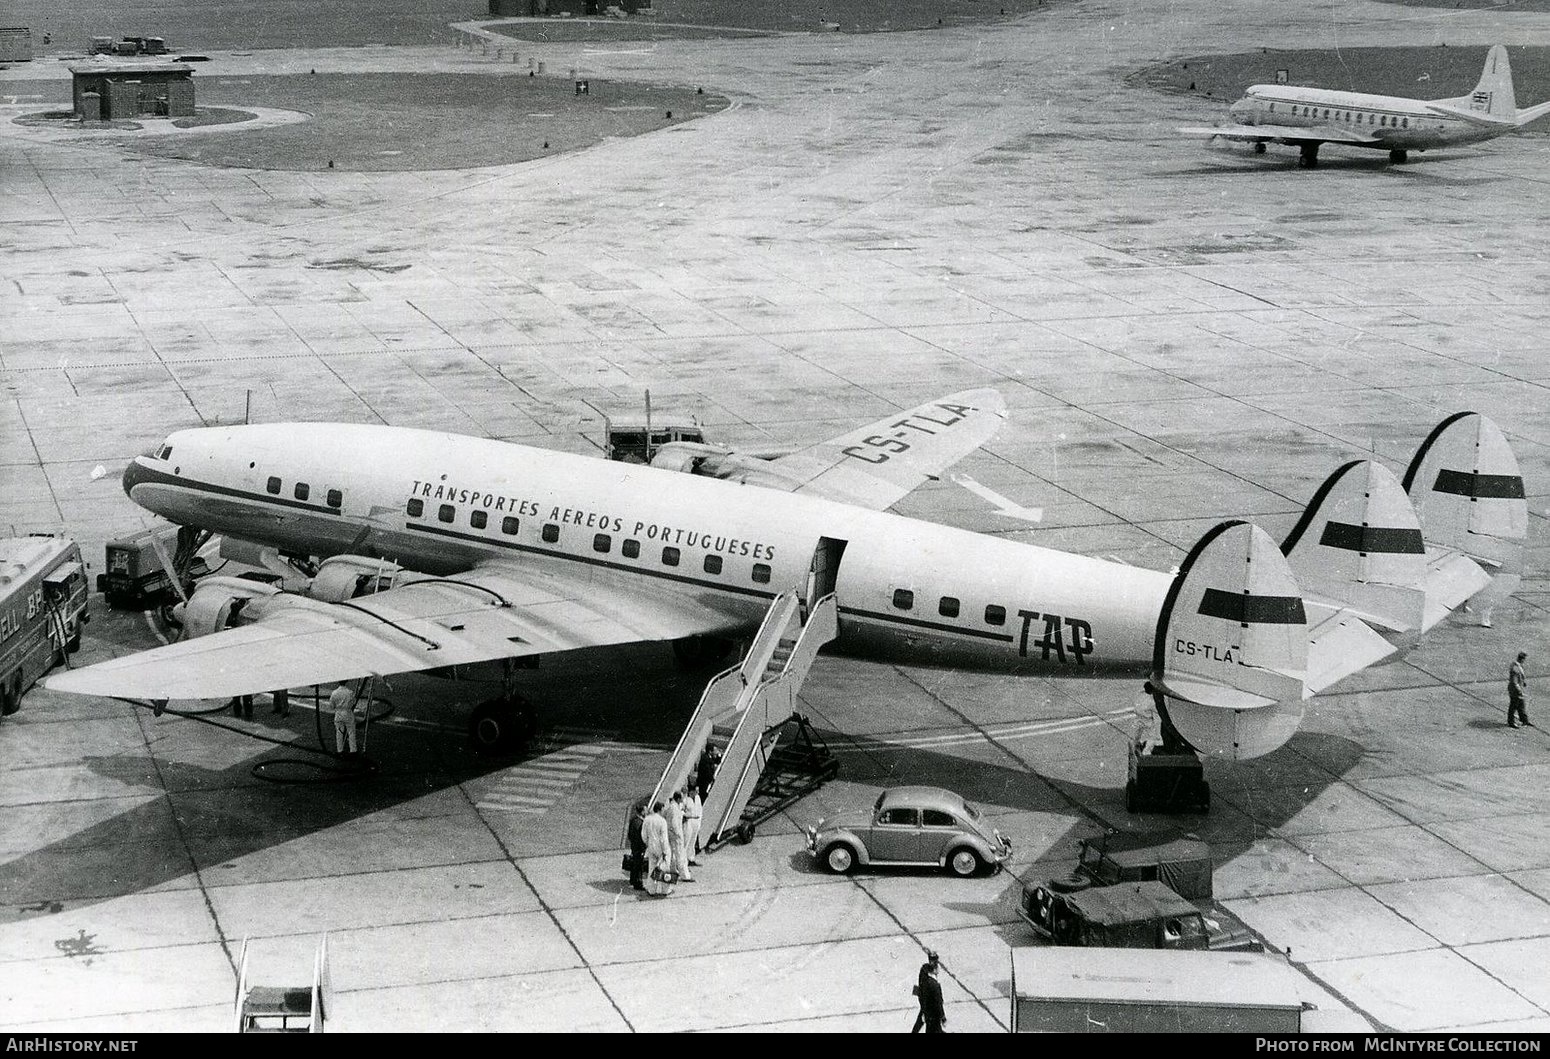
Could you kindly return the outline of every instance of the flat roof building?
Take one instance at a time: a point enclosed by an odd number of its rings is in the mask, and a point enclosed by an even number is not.
[[[191,65],[173,62],[96,60],[72,65],[74,111],[82,120],[95,121],[123,120],[144,116],[193,116],[195,112],[195,96]]]

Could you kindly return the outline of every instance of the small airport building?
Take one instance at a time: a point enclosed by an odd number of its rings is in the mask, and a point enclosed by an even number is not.
[[[134,61],[128,62],[94,61],[72,65],[74,112],[84,121],[126,120],[144,116],[180,117],[195,115],[195,97],[192,66],[183,63]]]

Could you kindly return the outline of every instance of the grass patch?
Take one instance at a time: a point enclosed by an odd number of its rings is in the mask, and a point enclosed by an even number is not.
[[[504,74],[344,74],[205,78],[198,82],[199,115],[193,124],[233,124],[233,129],[192,136],[127,137],[103,135],[93,141],[144,154],[223,166],[277,170],[403,171],[468,168],[512,163],[587,146],[604,138],[637,135],[725,109],[727,98],[683,86],[658,86],[590,79],[588,96],[576,96],[571,80],[514,73]],[[312,120],[283,126],[244,128],[246,106],[307,112]],[[58,83],[40,83],[60,92]]]

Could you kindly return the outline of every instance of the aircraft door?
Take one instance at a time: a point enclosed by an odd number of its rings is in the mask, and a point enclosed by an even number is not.
[[[804,616],[818,600],[835,591],[840,561],[846,546],[847,541],[826,537],[821,537],[814,551],[803,593]]]

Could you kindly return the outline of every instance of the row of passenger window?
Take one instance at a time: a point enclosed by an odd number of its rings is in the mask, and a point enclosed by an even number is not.
[[[1337,110],[1333,111],[1334,119],[1357,124],[1377,124],[1383,126],[1409,128],[1409,117],[1380,115],[1358,112]],[[1292,115],[1320,118],[1320,108],[1294,105],[1290,107]],[[1322,108],[1322,119],[1331,119],[1332,110],[1328,108]],[[1271,103],[1269,108],[1271,112],[1275,112],[1277,104]]]
[[[993,626],[1002,626],[1006,623],[1007,613],[1006,608],[1000,605],[990,604],[985,607],[983,618],[985,624]],[[961,602],[958,598],[944,595],[939,598],[938,612],[942,617],[955,618],[961,614]],[[896,609],[907,611],[915,609],[915,592],[907,589],[895,589],[893,596],[893,604]]]
[[[325,505],[330,508],[337,509],[342,508],[342,491],[338,489],[328,489],[325,495]],[[295,482],[292,491],[294,498],[299,501],[307,501],[310,496],[310,487],[308,483]],[[282,492],[283,484],[281,478],[271,475],[267,480],[266,488],[268,493],[272,495],[278,495]]]
[[[661,564],[668,567],[679,567],[683,558],[680,549],[673,546],[663,546],[660,557]],[[703,559],[702,568],[706,574],[720,575],[724,566],[723,556],[708,553]],[[606,533],[595,533],[593,539],[593,551],[602,554],[610,554],[613,549],[613,536]],[[769,584],[772,574],[771,566],[764,563],[754,563],[751,570],[751,579],[754,583]],[[632,538],[621,541],[620,551],[624,558],[637,559],[642,554],[640,541]],[[558,543],[560,536],[560,525],[553,523],[544,523],[540,534],[541,540],[547,543]],[[436,514],[438,522],[450,524],[456,521],[456,506],[449,504],[440,504]],[[520,527],[520,520],[513,516],[503,516],[499,530],[503,535],[516,536]],[[480,509],[469,512],[469,526],[474,529],[485,529],[488,525],[488,512]],[[416,498],[408,500],[407,513],[410,517],[423,517],[425,508],[423,500]]]

